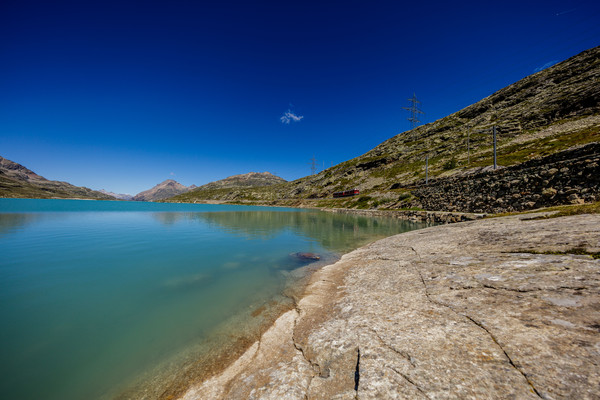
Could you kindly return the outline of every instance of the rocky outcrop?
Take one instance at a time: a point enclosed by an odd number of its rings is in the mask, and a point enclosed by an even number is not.
[[[295,309],[286,313],[239,359],[222,373],[188,390],[183,399],[389,399],[393,398],[520,399],[590,399],[600,397],[600,379],[596,370],[600,359],[600,260],[588,255],[600,252],[600,215],[582,215],[535,221],[516,216],[434,227],[390,237],[345,255],[340,261],[314,274],[303,298],[298,301]]]
[[[411,205],[417,205],[428,210],[444,210],[479,213],[483,212],[494,213],[529,210],[543,207],[566,204],[576,204],[600,200],[600,143],[593,143],[578,147],[510,167],[469,175],[431,180],[428,185],[423,185],[412,193],[419,199]]]
[[[132,198],[133,201],[150,201],[163,200],[177,195],[189,191],[189,188],[171,179],[169,179],[164,181],[150,189],[139,193]]]
[[[0,157],[0,171],[8,177],[16,180],[29,181],[46,181],[48,180],[39,175],[22,165],[7,159]]]
[[[231,176],[221,180],[215,181],[198,187],[194,190],[201,190],[218,189],[240,187],[258,187],[269,186],[287,182],[285,179],[274,175],[269,172],[264,172],[260,173],[254,172]]]
[[[179,195],[168,200],[170,202],[208,202],[245,201],[272,200],[276,188],[283,186],[287,181],[268,172],[257,173],[251,172],[246,174],[236,175],[200,186],[186,193]]]

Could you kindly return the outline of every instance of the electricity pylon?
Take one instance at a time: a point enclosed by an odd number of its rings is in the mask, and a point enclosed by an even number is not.
[[[315,174],[317,170],[317,161],[314,155],[313,156],[311,159],[311,162],[309,163],[311,166],[311,175],[315,175]]]
[[[421,121],[419,119],[418,114],[424,114],[424,112],[420,110],[419,105],[421,102],[417,100],[415,92],[413,93],[413,97],[407,100],[411,103],[409,107],[403,107],[403,109],[410,112],[410,116],[408,120],[411,124],[411,131],[419,125]]]

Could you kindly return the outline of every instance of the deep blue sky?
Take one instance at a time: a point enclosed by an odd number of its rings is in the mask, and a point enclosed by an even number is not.
[[[231,175],[253,171],[269,171],[291,180],[310,174],[309,160],[313,155],[327,167],[362,154],[394,135],[409,129],[405,107],[414,91],[422,104],[424,122],[431,122],[452,113],[528,75],[545,64],[563,60],[600,43],[600,3],[596,1],[500,1],[496,2],[306,1],[299,2],[203,1],[46,1],[4,0],[0,6],[0,155],[24,165],[47,178],[100,189],[135,194],[171,177],[185,185],[199,185]],[[284,124],[280,118],[289,110],[301,119]]]

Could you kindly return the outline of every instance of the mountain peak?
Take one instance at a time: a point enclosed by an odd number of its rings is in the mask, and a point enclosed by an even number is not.
[[[276,176],[269,172],[250,172],[248,173],[230,176],[224,179],[208,183],[199,187],[194,190],[202,190],[223,188],[242,187],[252,187],[269,186],[286,182],[286,180],[280,177]]]
[[[167,179],[148,190],[141,192],[134,196],[132,200],[137,201],[150,201],[163,200],[188,191],[190,190],[189,188],[172,179]]]
[[[100,189],[102,190],[98,190],[99,192],[113,197],[120,200],[128,200],[126,201],[132,200],[132,198],[133,196],[129,194],[124,194],[116,193],[104,190],[105,189]]]
[[[1,170],[8,175],[16,179],[30,181],[47,181],[47,179],[39,175],[20,164],[4,158],[0,156],[0,170]]]

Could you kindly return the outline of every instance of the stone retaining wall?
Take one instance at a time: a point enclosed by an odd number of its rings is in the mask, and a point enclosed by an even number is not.
[[[413,205],[429,210],[447,210],[457,212],[493,213],[530,210],[542,207],[598,201],[600,197],[600,143],[596,142],[590,144],[570,149],[545,157],[536,159],[517,165],[492,171],[463,176],[432,180],[429,184],[413,191],[418,200]]]

